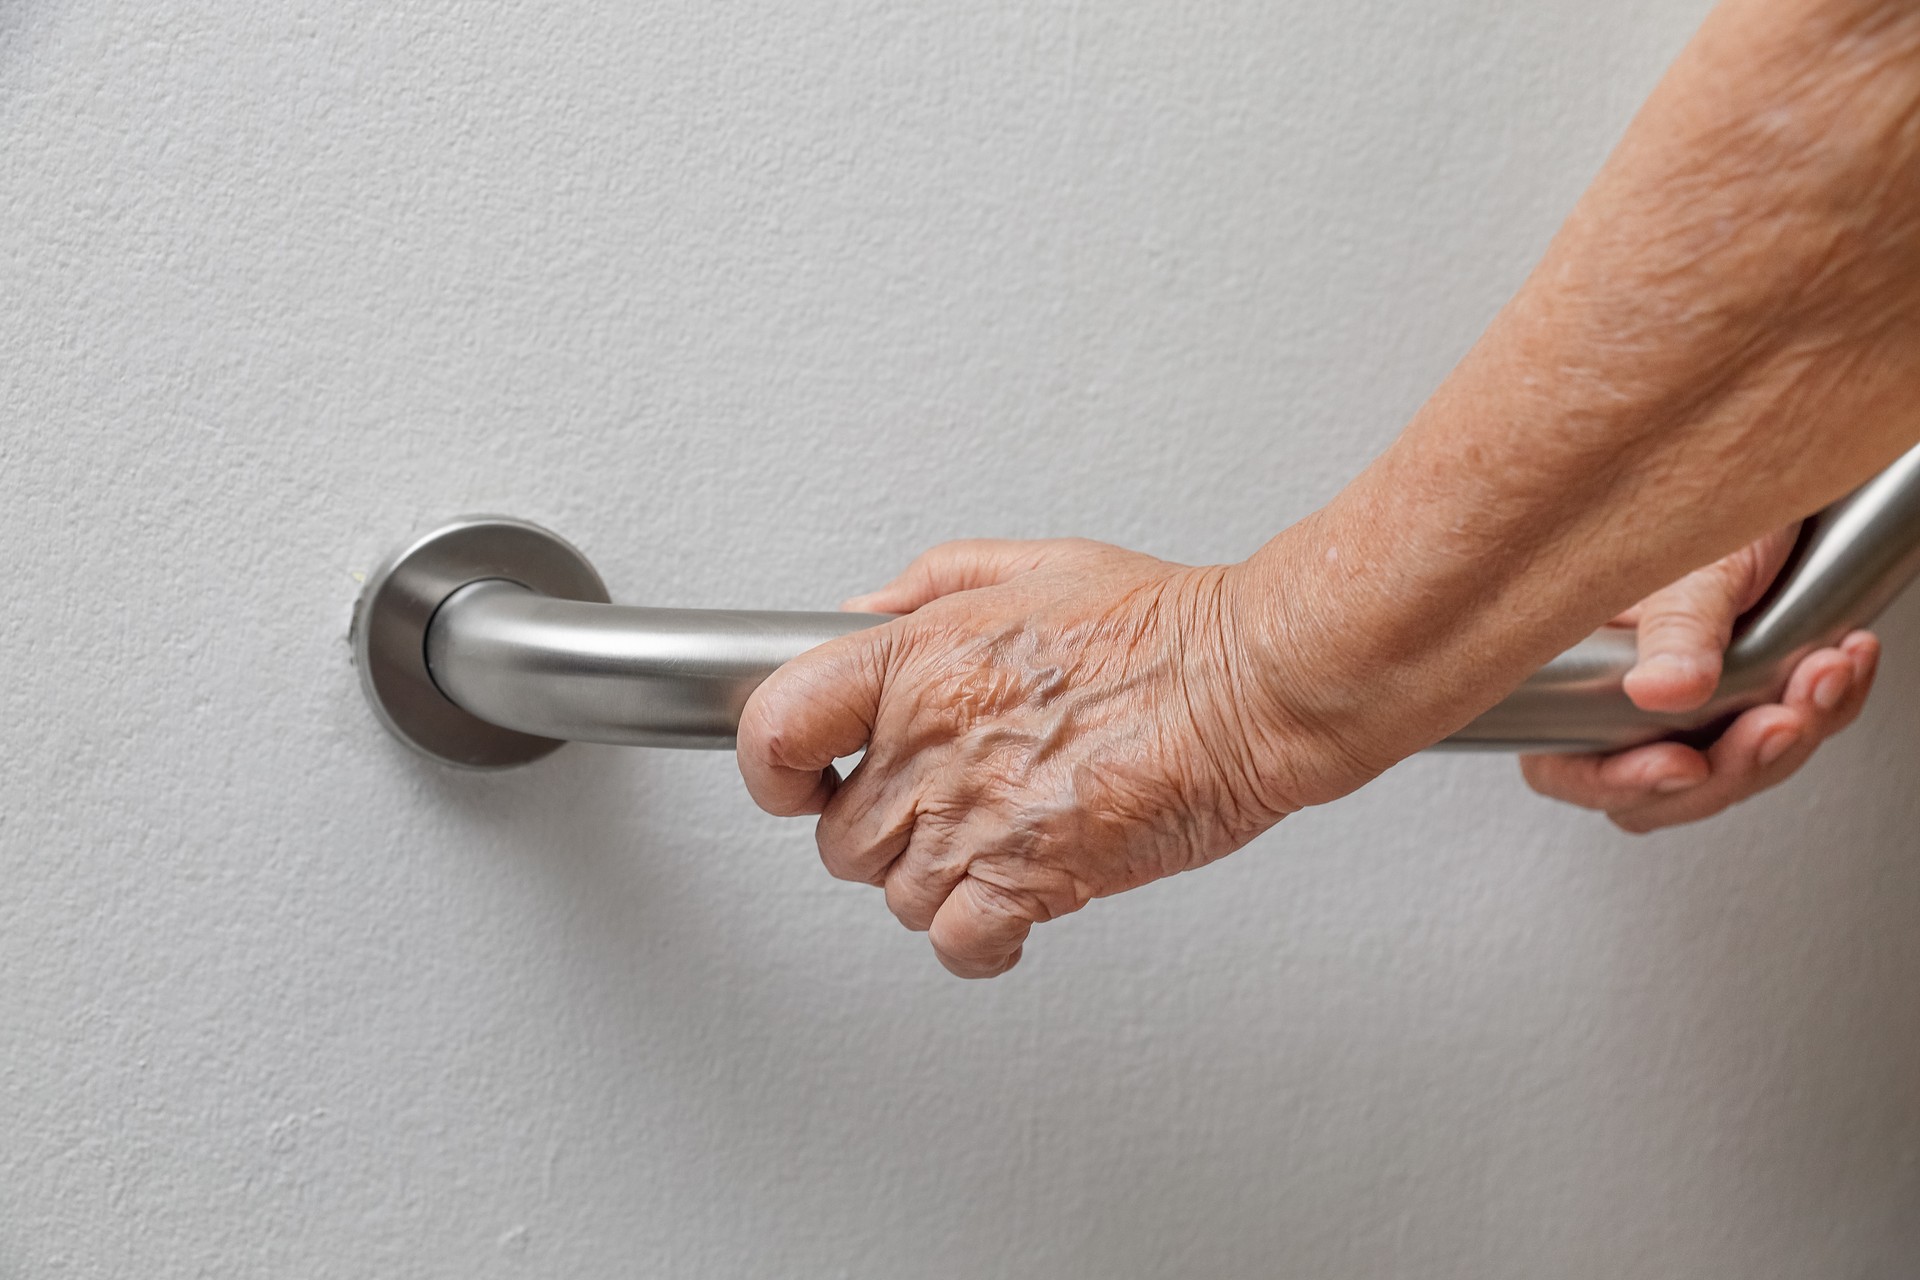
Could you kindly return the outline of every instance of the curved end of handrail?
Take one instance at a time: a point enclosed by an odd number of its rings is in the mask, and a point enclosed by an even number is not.
[[[1871,622],[1920,572],[1920,450],[1917,446],[1857,491],[1808,520],[1790,561],[1765,597],[1737,624],[1717,694],[1705,706],[1685,714],[1650,713],[1637,708],[1625,694],[1622,680],[1635,662],[1634,633],[1624,628],[1606,627],[1553,660],[1494,707],[1436,746],[1442,750],[1549,752],[1614,751],[1665,739],[1710,740],[1743,710],[1778,698],[1802,657]]]
[[[554,599],[505,580],[470,583],[444,601],[427,634],[427,663],[436,684],[451,702],[491,723],[539,737],[620,745],[705,749],[732,749],[741,712],[754,689],[779,666],[827,639],[889,620],[885,616],[842,612],[768,612],[649,608]]]

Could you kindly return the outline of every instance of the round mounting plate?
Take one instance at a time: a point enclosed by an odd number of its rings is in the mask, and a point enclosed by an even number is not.
[[[563,743],[502,728],[469,714],[445,696],[431,678],[426,655],[427,631],[440,604],[462,587],[480,580],[507,580],[556,598],[604,603],[610,600],[604,585],[582,553],[560,537],[536,525],[505,517],[475,516],[452,521],[412,540],[367,579],[355,609],[350,637],[364,692],[376,715],[397,738],[440,762],[476,769],[502,768],[527,763],[551,753]]]

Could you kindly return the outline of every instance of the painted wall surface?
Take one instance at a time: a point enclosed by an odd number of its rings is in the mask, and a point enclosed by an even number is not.
[[[1084,533],[1195,561],[1239,556],[1328,496],[1393,434],[1510,292],[1704,8],[1704,1],[972,0],[968,3],[469,0],[208,6],[180,0],[15,0],[0,6],[0,653],[0,1277],[1539,1277],[1912,1277],[1920,1249],[1920,598],[1889,620],[1885,680],[1868,719],[1793,786],[1718,823],[1639,841],[1527,795],[1505,759],[1423,759],[1211,869],[1102,904],[1038,934],[1019,973],[984,986],[950,980],[868,891],[826,877],[806,829],[753,811],[727,757],[576,748],[510,777],[435,769],[385,738],[361,702],[343,640],[357,577],[414,528],[475,509],[540,519],[587,548],[621,600],[775,608],[830,604],[951,535]]]

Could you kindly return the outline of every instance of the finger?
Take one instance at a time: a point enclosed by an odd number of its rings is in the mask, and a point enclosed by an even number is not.
[[[1529,786],[1541,795],[1597,811],[1610,811],[1641,804],[1654,797],[1677,793],[1704,782],[1711,773],[1706,755],[1680,743],[1657,743],[1613,754],[1529,755],[1520,757],[1522,773]]]
[[[1521,756],[1522,775],[1537,793],[1584,808],[1612,812],[1634,809],[1705,782],[1711,774],[1708,756],[1677,743],[1661,743],[1616,754]],[[1862,631],[1849,635],[1838,649],[1822,650],[1810,656],[1797,667],[1782,702],[1805,712],[1813,746],[1849,725],[1865,704],[1881,649],[1875,635]],[[1746,798],[1745,794],[1728,796],[1728,804]]]
[[[1859,671],[1847,651],[1837,647],[1815,651],[1797,665],[1781,698],[1781,704],[1806,712],[1813,730],[1823,739],[1850,723],[1849,711],[1856,711],[1865,700],[1855,688]]]
[[[823,865],[837,878],[878,885],[886,878],[889,867],[906,851],[915,828],[917,787],[913,783],[916,761],[890,762],[871,750],[827,801],[816,828],[816,839]]]
[[[1690,711],[1704,704],[1717,686],[1733,624],[1740,610],[1741,585],[1727,568],[1717,564],[1691,574],[1648,597],[1639,608],[1637,664],[1624,676],[1623,687],[1630,699],[1643,710],[1666,712]]]
[[[1881,652],[1880,641],[1872,632],[1857,631],[1842,639],[1840,650],[1846,654],[1853,669],[1853,676],[1844,705],[1851,704],[1851,713],[1845,723],[1850,723],[1864,707],[1873,687]]]
[[[840,783],[831,763],[863,748],[870,736],[883,686],[889,629],[882,627],[842,637],[805,653],[779,669],[754,691],[743,710],[737,737],[737,761],[748,792],[761,808],[780,817],[822,812]]]
[[[1810,719],[1811,731],[1818,743],[1849,727],[1863,709],[1871,690],[1879,653],[1879,641],[1869,632],[1855,632],[1846,637],[1839,646],[1814,652],[1799,662],[1781,699],[1783,704],[1804,712]]]
[[[967,859],[962,842],[956,839],[953,825],[936,815],[922,815],[904,852],[885,870],[884,885],[887,906],[904,927],[921,933],[930,930],[938,912],[967,874]]]
[[[875,591],[846,600],[841,607],[851,611],[907,613],[945,595],[999,584],[1036,567],[1050,552],[1060,549],[1063,540],[1019,540],[971,539],[940,544],[920,555],[894,580]]]
[[[1848,636],[1839,647],[1815,652],[1798,664],[1780,703],[1749,711],[1725,734],[1708,759],[1714,770],[1711,784],[1671,805],[1651,802],[1623,809],[1612,816],[1627,830],[1644,831],[1708,817],[1782,782],[1806,762],[1822,743],[1851,724],[1861,712],[1870,691],[1880,649],[1877,638],[1863,631]],[[1775,714],[1784,711],[1798,717],[1799,732],[1783,747],[1788,722]],[[1752,751],[1739,749],[1742,742],[1754,743]]]
[[[1637,618],[1639,661],[1623,682],[1628,695],[1641,709],[1668,712],[1690,711],[1706,703],[1717,687],[1734,623],[1766,591],[1791,551],[1798,526],[1780,530],[1654,593],[1629,612]]]
[[[989,978],[1005,972],[1018,962],[1024,942],[1039,914],[1024,896],[970,876],[961,879],[934,915],[927,934],[938,959],[951,973],[964,978]]]
[[[1733,804],[1786,779],[1810,757],[1818,742],[1810,714],[1801,708],[1772,704],[1751,709],[1738,718],[1707,753],[1712,775],[1706,782],[1685,792],[1609,815],[1621,829],[1637,834],[1712,817]]]

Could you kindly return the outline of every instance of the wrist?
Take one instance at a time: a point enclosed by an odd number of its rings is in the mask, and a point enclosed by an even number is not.
[[[1427,736],[1419,726],[1430,718],[1419,690],[1404,683],[1412,667],[1409,645],[1396,632],[1402,621],[1382,610],[1349,567],[1337,531],[1340,513],[1322,510],[1288,528],[1243,562],[1225,567],[1220,586],[1238,702],[1250,719],[1250,736],[1263,747],[1256,771],[1278,808],[1286,811],[1339,798],[1446,732],[1444,727]]]

